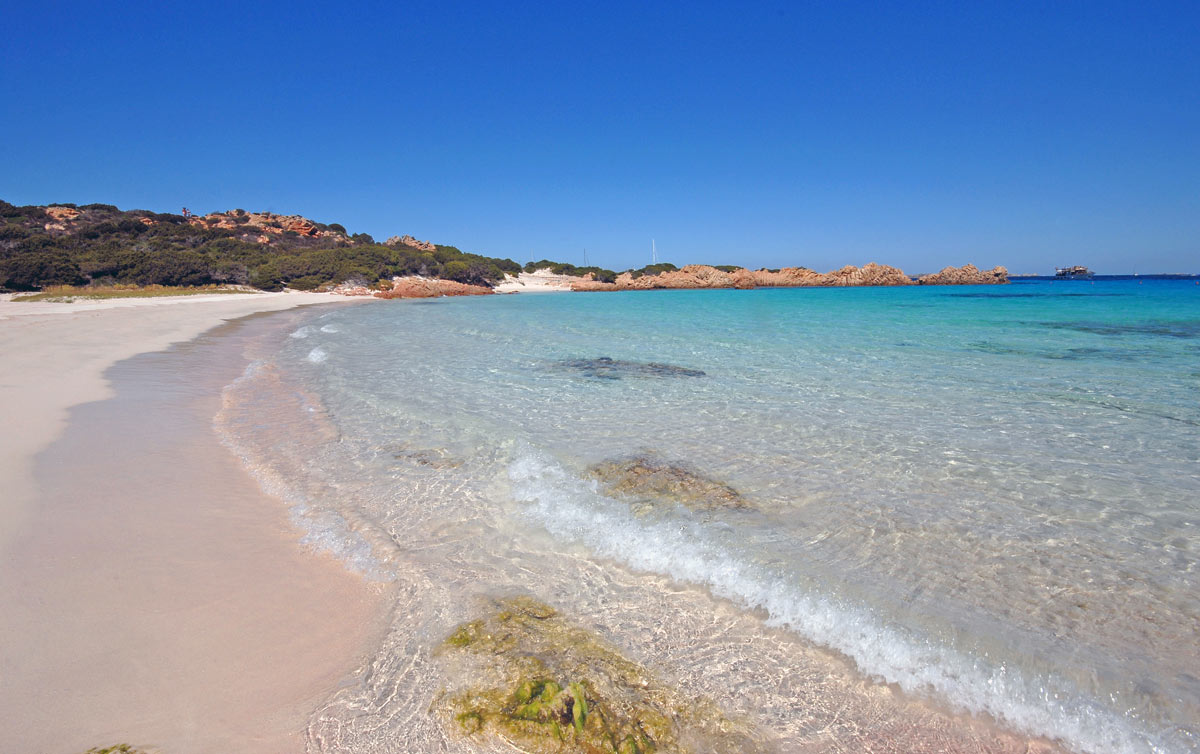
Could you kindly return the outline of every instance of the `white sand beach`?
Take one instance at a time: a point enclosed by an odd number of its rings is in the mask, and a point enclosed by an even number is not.
[[[166,752],[301,752],[307,713],[355,669],[372,634],[380,629],[381,589],[300,545],[281,502],[265,495],[211,431],[223,378],[240,370],[240,352],[208,344],[204,353],[226,353],[219,363],[190,364],[188,375],[171,374],[173,359],[200,358],[165,354],[142,370],[130,370],[132,383],[115,392],[105,373],[119,361],[185,342],[229,320],[248,315],[347,299],[319,294],[288,293],[133,299],[58,304],[0,301],[0,603],[0,740],[14,751],[63,754],[124,742]]]
[[[507,275],[504,280],[495,286],[495,292],[500,293],[533,293],[570,292],[572,282],[578,282],[580,278],[563,275],[554,274],[547,267],[530,273],[522,271],[518,276]]]

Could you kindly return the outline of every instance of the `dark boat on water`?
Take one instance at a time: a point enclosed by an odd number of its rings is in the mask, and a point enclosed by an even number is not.
[[[1055,267],[1055,277],[1061,279],[1086,279],[1090,280],[1094,277],[1094,273],[1085,266],[1078,265],[1074,266],[1061,268]]]

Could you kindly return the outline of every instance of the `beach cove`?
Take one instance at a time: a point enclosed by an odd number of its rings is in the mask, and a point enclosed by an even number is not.
[[[486,701],[521,697],[521,683],[576,710],[579,740],[606,725],[620,733],[614,744],[666,751],[1190,751],[1194,626],[1193,429],[1186,369],[1198,322],[1194,285],[1033,283],[1001,287],[655,292],[383,302],[302,309],[241,321],[108,369],[116,396],[72,410],[63,434],[39,455],[22,531],[5,549],[6,631],[26,638],[4,661],[19,677],[3,727],[50,752],[126,740],[159,751],[476,751],[539,750],[536,708],[508,721]],[[222,303],[138,347],[158,347],[268,303]],[[154,321],[129,308],[104,331],[135,333]],[[5,375],[52,391],[56,373]],[[25,720],[41,720],[47,736],[27,739]]]

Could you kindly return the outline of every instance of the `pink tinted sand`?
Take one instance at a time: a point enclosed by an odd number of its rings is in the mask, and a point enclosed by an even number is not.
[[[102,373],[113,361],[193,337],[225,319],[329,298],[241,298],[216,301],[180,301],[155,307],[117,305],[86,311],[5,318],[5,307],[30,306],[0,302],[0,451],[0,740],[5,750],[68,754],[121,741],[169,752],[303,752],[307,714],[354,672],[383,627],[383,590],[299,544],[281,501],[265,496],[215,436],[210,422],[220,404],[219,389],[241,369],[241,349],[208,336],[175,352],[143,357],[116,367],[117,395],[106,401],[68,408],[112,395]]]

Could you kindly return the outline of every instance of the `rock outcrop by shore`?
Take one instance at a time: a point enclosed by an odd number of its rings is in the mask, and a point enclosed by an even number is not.
[[[803,267],[750,270],[743,268],[718,268],[706,265],[689,265],[677,270],[635,277],[631,272],[624,272],[613,282],[597,281],[591,273],[578,278],[555,276],[557,285],[569,286],[570,291],[606,291],[672,289],[748,289],[764,287],[832,287],[1003,284],[1008,282],[1007,269],[999,266],[990,270],[981,270],[970,264],[960,267],[947,267],[938,273],[923,276],[915,280],[896,267],[869,263],[861,267],[849,265],[827,273],[819,273]],[[495,293],[497,289],[440,279],[412,276],[394,279],[392,289],[374,294],[381,298],[424,298],[444,296],[483,295]],[[512,292],[521,288],[512,286],[507,290],[501,292]],[[559,282],[558,278],[566,278],[570,282]]]
[[[822,274],[809,269],[796,267],[773,270],[721,269],[705,265],[688,265],[679,270],[635,277],[629,272],[623,273],[611,284],[584,277],[573,283],[570,289],[578,291],[644,290],[649,289],[687,289],[781,287],[903,286],[919,284],[999,284],[1008,282],[1006,268],[1000,267],[983,272],[969,264],[960,268],[948,267],[934,275],[928,275],[916,281],[896,267],[871,263],[859,267],[848,265],[838,270]]]
[[[998,266],[990,270],[981,271],[972,264],[968,264],[962,267],[957,268],[950,266],[944,268],[938,273],[920,276],[917,280],[918,284],[927,285],[965,285],[988,284],[1001,284],[1008,283],[1008,270],[1002,266]]]
[[[490,295],[494,293],[493,289],[483,286],[471,285],[443,279],[421,277],[417,276],[393,278],[393,287],[389,290],[379,292],[374,295],[379,298],[389,299],[402,298],[432,298],[444,296]]]

